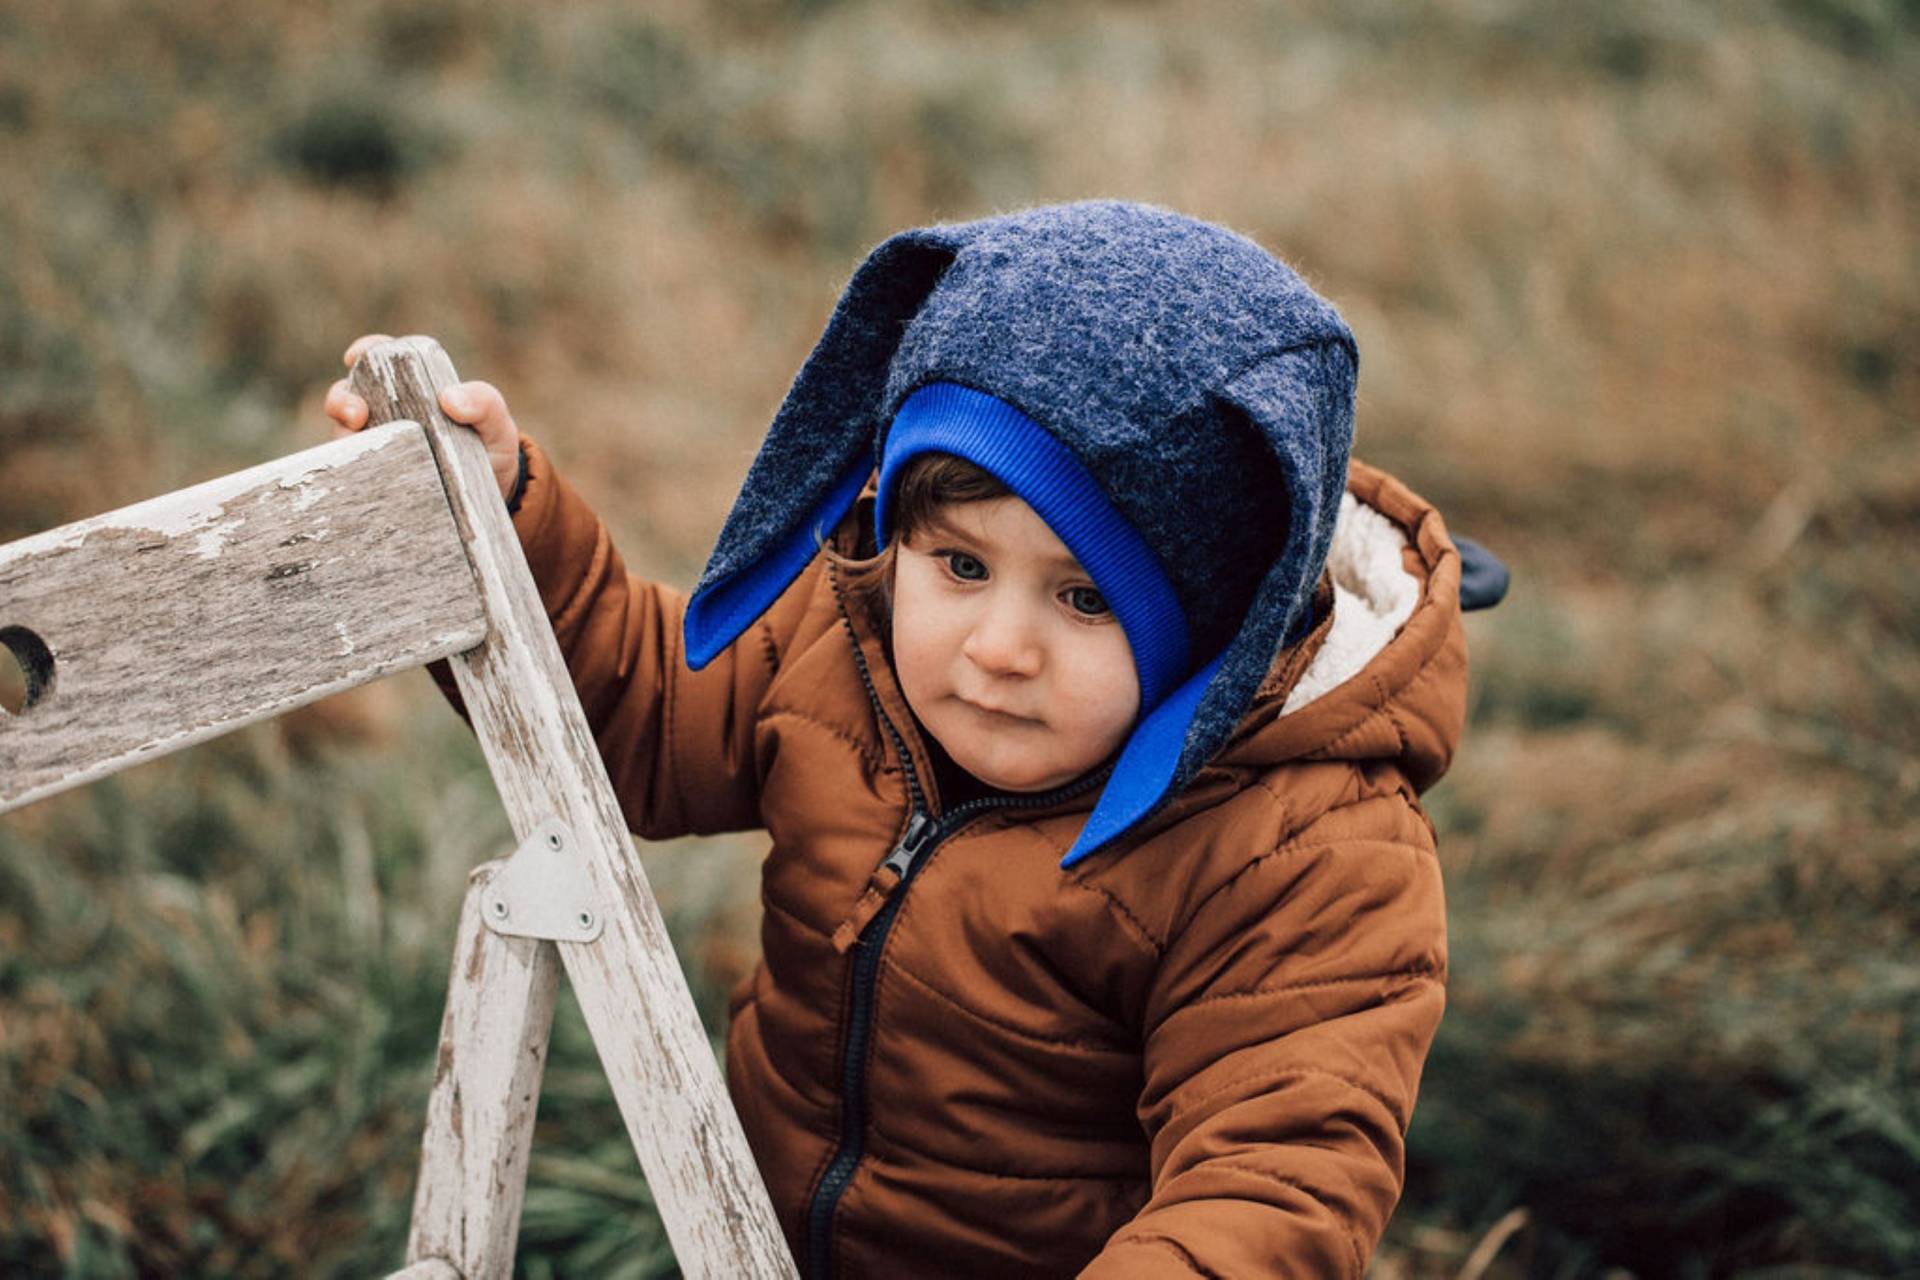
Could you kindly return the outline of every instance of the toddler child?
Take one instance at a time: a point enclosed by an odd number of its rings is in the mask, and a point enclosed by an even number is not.
[[[1361,1276],[1401,1190],[1404,1133],[1444,997],[1444,915],[1433,833],[1416,796],[1444,772],[1464,717],[1460,558],[1436,511],[1391,477],[1348,460],[1357,351],[1336,311],[1261,247],[1222,228],[1144,205],[1092,201],[908,231],[886,240],[859,267],[783,402],[692,597],[627,576],[601,524],[483,382],[448,389],[442,408],[486,437],[517,530],[632,829],[648,837],[765,827],[763,961],[730,1000],[728,1084],[802,1273],[811,1276]],[[356,430],[366,409],[339,383],[329,414]]]

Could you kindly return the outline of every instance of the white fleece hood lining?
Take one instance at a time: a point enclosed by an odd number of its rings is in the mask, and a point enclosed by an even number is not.
[[[1403,564],[1408,540],[1395,522],[1346,493],[1342,497],[1327,561],[1335,592],[1332,623],[1325,641],[1282,705],[1283,716],[1301,709],[1362,671],[1391,641],[1412,614],[1420,596],[1420,582]]]

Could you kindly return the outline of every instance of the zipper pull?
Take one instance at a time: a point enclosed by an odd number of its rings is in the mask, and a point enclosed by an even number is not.
[[[874,870],[864,891],[854,907],[852,914],[837,927],[831,939],[836,951],[843,954],[855,944],[866,927],[881,910],[903,882],[914,863],[930,842],[936,826],[927,815],[916,809],[910,817],[907,828],[887,858]]]
[[[931,836],[934,824],[928,816],[916,809],[911,815],[908,826],[897,845],[881,865],[882,869],[892,869],[902,880]]]

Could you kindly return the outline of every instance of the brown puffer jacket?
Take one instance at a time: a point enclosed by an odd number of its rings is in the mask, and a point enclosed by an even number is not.
[[[1063,872],[1059,864],[1092,803],[1091,789],[1037,808],[942,809],[930,760],[884,656],[878,617],[843,596],[819,559],[756,625],[704,671],[689,672],[682,658],[683,594],[627,576],[602,524],[531,446],[527,496],[514,520],[632,830],[649,837],[765,827],[763,962],[731,1000],[728,1083],[802,1273],[815,1276],[1360,1276],[1395,1204],[1403,1177],[1403,1141],[1424,1057],[1441,1015],[1446,961],[1442,891],[1432,831],[1415,797],[1445,771],[1464,717],[1465,649],[1458,602],[1459,558],[1436,511],[1392,478],[1356,463],[1323,594],[1339,601],[1308,638],[1280,655],[1258,700],[1222,754],[1136,836]],[[886,862],[907,835],[915,802],[933,820],[906,882]]]

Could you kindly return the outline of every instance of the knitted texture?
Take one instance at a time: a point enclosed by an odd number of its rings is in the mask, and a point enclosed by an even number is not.
[[[728,642],[798,574],[795,551],[808,530],[831,526],[844,512],[851,478],[870,472],[895,411],[917,388],[939,381],[976,389],[1014,406],[1068,449],[1155,554],[1189,622],[1191,676],[1143,716],[1069,862],[1124,834],[1182,787],[1227,738],[1309,599],[1326,557],[1350,451],[1357,350],[1340,316],[1284,264],[1238,233],[1148,205],[1102,201],[1045,207],[975,222],[914,229],[887,240],[859,267],[779,411],[728,520],[687,615],[690,662]]]

